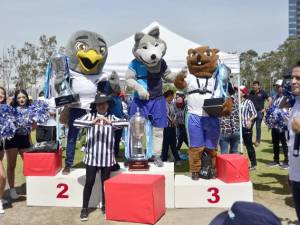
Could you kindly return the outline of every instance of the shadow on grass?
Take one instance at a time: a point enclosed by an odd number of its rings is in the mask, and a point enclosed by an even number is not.
[[[284,199],[286,205],[287,205],[294,208],[295,207],[294,203],[293,198],[292,196],[289,196]]]
[[[261,150],[260,151],[264,153],[269,153],[273,155],[274,153],[273,149],[271,148],[265,148]]]
[[[257,158],[258,163],[259,162],[267,165],[269,163],[273,161],[272,159],[267,159]]]
[[[272,144],[272,140],[270,139],[261,139],[261,143],[262,142],[269,144]]]
[[[276,181],[267,182],[263,183],[254,183],[253,185],[255,190],[264,191],[271,191],[276,194],[284,195],[288,195],[292,193],[288,184],[287,177],[286,175],[283,175],[271,173],[263,173],[256,176],[259,176],[257,177],[274,178]],[[279,182],[280,186],[281,187],[273,187],[274,184],[278,184]]]

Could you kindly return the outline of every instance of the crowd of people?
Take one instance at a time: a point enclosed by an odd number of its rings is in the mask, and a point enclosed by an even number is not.
[[[68,131],[65,174],[69,174],[74,158],[75,145],[80,128],[87,128],[86,137],[84,162],[87,168],[87,177],[83,195],[83,207],[81,213],[81,219],[86,221],[88,214],[87,210],[91,191],[95,181],[96,172],[101,169],[101,178],[102,182],[110,177],[111,168],[117,165],[116,157],[120,156],[120,144],[122,136],[122,127],[111,126],[111,131],[90,125],[104,123],[112,124],[112,122],[122,118],[128,118],[128,113],[130,106],[129,99],[127,99],[123,91],[119,96],[104,96],[97,94],[91,106],[92,110],[88,113],[84,110],[75,113],[69,112],[69,116],[75,116],[74,122],[68,125]],[[255,148],[259,147],[261,140],[261,125],[265,115],[273,107],[281,108],[284,100],[283,85],[283,80],[277,80],[274,85],[275,95],[271,96],[261,89],[259,81],[253,81],[251,92],[246,86],[234,87],[230,83],[228,92],[234,103],[231,115],[220,118],[221,132],[219,143],[219,154],[239,153],[240,132],[250,160],[250,170],[255,170],[257,166]],[[281,126],[267,124],[270,129],[273,147],[273,161],[267,165],[271,167],[279,166],[286,170],[290,167],[290,177],[298,218],[300,218],[300,157],[295,157],[292,147],[288,151],[288,140],[292,143],[300,129],[300,119],[296,116],[300,113],[298,97],[297,96],[295,105],[287,110],[291,112],[289,119],[289,126]],[[163,139],[161,161],[168,161],[170,148],[176,166],[182,165],[183,155],[181,151],[183,142],[188,146],[189,142],[186,130],[185,120],[187,111],[185,93],[168,89],[163,95],[165,99],[168,123],[163,132]],[[17,129],[13,138],[0,142],[0,213],[4,213],[3,206],[7,201],[3,199],[4,191],[7,179],[9,188],[9,196],[13,201],[19,197],[15,188],[15,170],[18,153],[22,158],[24,149],[29,148],[33,143],[30,136],[31,129]],[[57,122],[56,117],[57,111],[53,100],[45,99],[41,91],[38,99],[48,102],[50,118],[47,122],[34,126],[37,132],[36,141],[55,141],[57,137]],[[8,104],[19,110],[25,110],[31,103],[30,98],[25,90],[16,90],[14,96],[8,97],[5,89],[0,86],[0,104]],[[300,65],[296,64],[293,70],[293,91],[296,96],[300,95]],[[107,149],[103,153],[107,156],[103,157],[95,153],[95,149],[103,149],[104,145]],[[252,141],[252,131],[255,124],[256,130],[256,140]],[[6,153],[7,166],[6,171],[3,164],[4,152]],[[280,147],[284,156],[282,163],[280,163]],[[101,210],[105,213],[105,199]],[[96,138],[102,141],[95,142]]]

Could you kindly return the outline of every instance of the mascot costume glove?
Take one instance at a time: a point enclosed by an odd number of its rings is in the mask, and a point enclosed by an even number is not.
[[[226,92],[223,88],[227,85],[228,78],[222,70],[226,69],[224,64],[218,64],[218,49],[211,49],[206,46],[188,50],[187,63],[189,74],[184,71],[177,75],[174,83],[177,88],[187,91],[187,100],[188,112],[187,127],[190,145],[189,148],[189,154],[190,172],[192,172],[192,179],[196,180],[199,179],[199,172],[201,168],[201,162],[202,154],[205,150],[211,157],[212,173],[212,177],[214,177],[216,173],[216,164],[217,146],[220,134],[219,118],[211,116],[209,116],[203,108],[204,100],[214,98],[226,97]],[[222,114],[227,115],[231,113],[232,103],[231,99],[229,98],[225,100],[222,109]]]
[[[142,115],[146,118],[150,120],[153,127],[153,152],[155,163],[158,167],[163,165],[160,158],[162,145],[163,128],[167,126],[167,117],[166,102],[163,96],[162,89],[163,91],[163,80],[167,82],[174,82],[176,75],[170,71],[163,57],[165,55],[167,47],[165,42],[159,37],[159,28],[155,27],[146,34],[140,32],[135,34],[135,43],[133,49],[133,54],[135,58],[129,65],[129,67],[126,73],[126,84],[135,91],[133,100],[130,111],[130,116],[133,116],[139,108]]]

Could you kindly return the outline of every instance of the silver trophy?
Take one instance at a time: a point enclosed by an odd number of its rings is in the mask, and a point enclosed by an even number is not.
[[[148,170],[149,168],[148,161],[146,155],[146,118],[142,117],[139,111],[139,109],[134,116],[130,119],[130,133],[132,142],[132,146],[130,150],[131,152],[131,156],[129,164],[129,169],[132,170]]]
[[[51,58],[52,71],[54,78],[54,87],[58,95],[59,96],[55,98],[55,103],[57,107],[59,107],[73,103],[78,102],[79,100],[79,95],[74,93],[71,89],[69,82],[67,79],[69,78],[69,70],[68,65],[67,58],[64,54],[57,52],[59,53],[55,52]]]

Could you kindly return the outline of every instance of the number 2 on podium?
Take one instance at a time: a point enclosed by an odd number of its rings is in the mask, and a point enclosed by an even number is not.
[[[219,193],[219,189],[214,187],[209,188],[207,191],[210,192],[212,192],[211,194],[212,196],[213,197],[206,200],[210,203],[218,203],[220,200],[220,196],[218,195]]]
[[[69,188],[67,184],[63,183],[59,183],[57,186],[58,189],[62,189],[61,190],[57,195],[56,198],[64,198],[62,199],[70,198],[68,197],[70,196],[65,193],[67,192]]]

